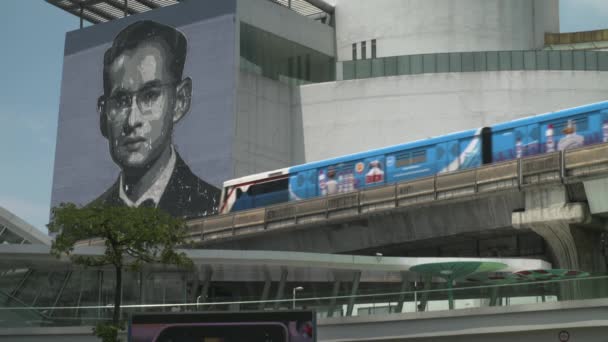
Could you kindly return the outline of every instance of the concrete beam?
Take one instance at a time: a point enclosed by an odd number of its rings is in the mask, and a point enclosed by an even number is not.
[[[410,208],[402,210],[372,215],[365,219],[351,220],[342,224],[321,223],[299,230],[279,230],[232,240],[209,241],[204,247],[215,249],[293,251],[324,253],[345,253],[389,245],[412,242],[429,239],[446,238],[461,234],[476,233],[502,229],[511,229],[511,213],[525,207],[523,194],[518,191],[512,191],[493,196],[470,197],[465,201],[447,201],[440,204]]]
[[[583,182],[586,194],[588,201],[591,214],[604,215],[608,215],[608,178],[601,178],[599,179],[591,180]]]
[[[546,341],[559,341],[558,332],[565,330],[570,332],[572,341],[598,342],[606,340],[605,332],[608,327],[608,299],[597,299],[577,301],[544,303],[528,305],[518,305],[502,307],[487,307],[446,311],[426,312],[369,316],[329,318],[318,320],[318,341],[409,341],[432,342],[455,341],[461,342],[494,341],[504,342],[513,341],[525,342]]]

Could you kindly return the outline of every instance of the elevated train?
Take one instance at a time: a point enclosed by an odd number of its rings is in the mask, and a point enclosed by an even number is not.
[[[368,151],[243,177],[223,182],[220,213],[225,213],[267,206],[275,204],[353,191],[380,185],[415,179],[441,173],[474,168],[486,164],[600,143],[608,141],[608,101],[534,116],[495,125]]]

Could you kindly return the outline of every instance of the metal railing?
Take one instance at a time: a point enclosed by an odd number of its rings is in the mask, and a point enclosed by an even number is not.
[[[161,304],[144,304],[122,305],[121,310],[123,318],[135,313],[150,312],[202,312],[264,310],[289,310],[293,308],[315,310],[318,318],[345,316],[384,315],[420,312],[443,311],[450,310],[448,303],[450,297],[454,298],[454,310],[487,307],[503,307],[527,304],[608,298],[608,275],[603,274],[580,278],[528,281],[491,285],[459,286],[449,289],[443,286],[433,289],[419,289],[397,292],[313,297],[306,297],[306,288],[297,298],[293,297],[277,300],[256,300],[237,298],[221,301],[200,303],[196,302],[184,302]],[[107,305],[60,307],[53,306],[43,307],[6,307],[0,306],[0,329],[8,327],[94,325],[98,322],[109,320],[112,315],[113,303]],[[53,317],[44,314],[53,311]]]
[[[478,168],[449,173],[352,192],[271,206],[262,208],[203,218],[189,221],[190,241],[195,243],[301,225],[309,225],[323,221],[357,217],[380,211],[411,207],[443,200],[458,199],[489,194],[499,191],[517,191],[526,187],[556,183],[567,183],[580,182],[584,178],[608,175],[608,144],[604,143],[576,149],[545,154],[493,164],[485,165]]]

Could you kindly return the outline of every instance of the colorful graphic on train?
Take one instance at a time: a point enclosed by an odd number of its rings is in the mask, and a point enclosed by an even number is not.
[[[254,175],[225,182],[222,194],[222,213],[260,207],[268,205],[346,193],[371,187],[416,179],[442,173],[474,168],[485,164],[506,161],[546,153],[552,153],[608,141],[608,101],[521,119],[491,126],[349,155]]]

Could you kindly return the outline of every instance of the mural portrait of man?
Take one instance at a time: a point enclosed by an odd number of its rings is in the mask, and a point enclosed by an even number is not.
[[[205,216],[217,212],[220,190],[200,179],[193,173],[180,156],[173,142],[173,128],[190,111],[193,80],[183,75],[188,43],[185,35],[172,27],[152,21],[145,20],[133,23],[118,33],[103,58],[103,94],[99,97],[97,106],[101,133],[107,140],[112,161],[121,169],[118,178],[111,187],[91,203],[98,204],[137,206],[156,206],[174,216],[185,217]]]

